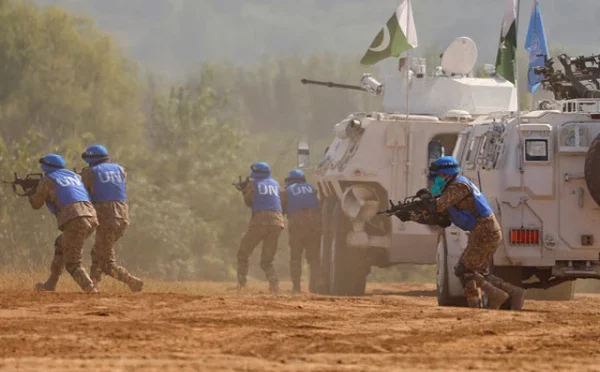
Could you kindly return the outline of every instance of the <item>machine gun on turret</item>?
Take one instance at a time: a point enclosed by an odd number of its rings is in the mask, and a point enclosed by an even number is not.
[[[305,79],[306,78],[301,79],[301,84],[310,84],[326,86],[332,88],[337,88],[353,90],[365,91],[371,94],[378,96],[382,96],[384,93],[384,85],[373,78],[371,74],[366,73],[361,76],[361,85],[354,85],[337,83],[329,81],[329,82],[315,80]]]
[[[551,58],[545,60],[544,66],[534,67],[532,72],[536,75],[543,75],[541,82],[543,89],[553,92],[556,100],[562,100],[582,98],[600,98],[600,55],[570,57],[566,54],[561,54],[557,58],[565,71],[555,70],[554,65],[555,61]]]

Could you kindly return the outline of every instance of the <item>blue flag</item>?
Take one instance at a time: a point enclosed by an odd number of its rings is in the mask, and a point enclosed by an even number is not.
[[[535,0],[530,20],[529,27],[525,43],[525,49],[528,50],[530,54],[528,70],[528,89],[531,94],[535,93],[541,84],[540,82],[544,75],[537,75],[533,72],[535,67],[544,66],[545,59],[549,55],[547,43],[545,34],[538,0]]]

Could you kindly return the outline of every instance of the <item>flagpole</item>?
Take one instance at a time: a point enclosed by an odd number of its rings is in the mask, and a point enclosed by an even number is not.
[[[520,99],[518,79],[518,59],[517,57],[518,47],[515,47],[515,56],[513,62],[515,81],[515,86],[517,97],[517,111],[516,115],[518,135],[519,137],[520,157],[519,164],[521,196],[521,228],[523,228],[524,222],[525,201],[526,199],[525,195],[524,172],[524,158],[526,149],[521,130],[520,111]],[[518,46],[518,36],[520,7],[520,0],[516,0],[516,10],[515,31],[517,43]]]
[[[410,57],[410,48],[408,48],[406,52],[407,53],[406,74],[406,106],[405,127],[407,130],[407,161],[405,179],[405,190],[404,197],[408,197],[409,176],[411,165],[410,163],[412,159],[410,158],[411,144],[411,130],[408,125],[409,120],[409,90],[410,68],[411,64]],[[410,37],[409,39],[410,29],[411,3],[411,0],[407,0],[406,29],[406,39],[409,44]]]

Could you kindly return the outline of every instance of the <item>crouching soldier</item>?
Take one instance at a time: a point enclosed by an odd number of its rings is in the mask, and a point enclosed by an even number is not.
[[[90,274],[95,286],[99,283],[103,274],[108,275],[126,284],[132,291],[137,292],[141,291],[143,287],[143,281],[129,273],[127,269],[117,264],[114,247],[116,243],[124,234],[129,224],[128,208],[126,190],[126,173],[120,165],[110,162],[108,151],[103,145],[90,145],[81,156],[89,166],[83,170],[82,175],[83,184],[89,193],[98,217],[99,224],[91,254],[92,262],[90,270]]]
[[[489,273],[495,251],[502,238],[502,232],[491,207],[485,197],[476,186],[465,177],[460,174],[460,168],[456,159],[451,156],[443,156],[432,163],[429,170],[429,179],[434,181],[431,189],[434,199],[428,199],[426,207],[428,213],[435,214],[448,214],[450,221],[459,228],[469,233],[467,246],[454,269],[456,276],[460,279],[464,292],[469,307],[482,307],[478,287],[488,295],[490,309],[499,309],[507,299],[511,296],[511,309],[520,310],[523,305],[526,291],[509,283]],[[406,216],[398,216],[402,220],[407,220]]]
[[[29,191],[29,200],[33,209],[39,209],[45,204],[51,213],[56,216],[58,228],[63,232],[55,241],[55,255],[51,267],[51,275],[45,283],[37,283],[36,289],[41,290],[54,291],[64,265],[68,272],[79,286],[86,292],[97,292],[90,277],[81,264],[82,259],[84,242],[94,231],[98,225],[97,217],[89,196],[79,176],[75,173],[65,168],[65,160],[58,154],[48,154],[39,160],[41,169],[44,174],[36,189]]]
[[[321,234],[321,220],[320,207],[317,192],[312,185],[306,182],[304,173],[300,170],[292,170],[285,179],[286,187],[282,199],[283,211],[287,215],[289,226],[290,264],[290,273],[293,286],[292,293],[299,293],[301,289],[302,255],[304,251],[309,268],[312,284],[318,286],[320,277],[319,272],[319,258]]]
[[[279,290],[278,278],[273,265],[279,237],[284,227],[284,221],[280,198],[281,190],[276,180],[272,178],[270,166],[264,162],[258,162],[251,165],[250,181],[241,189],[246,205],[252,208],[252,214],[248,229],[241,241],[237,255],[238,264],[237,269],[238,288],[245,288],[249,262],[249,258],[257,245],[262,242],[262,250],[260,260],[260,265],[265,274],[268,281],[270,291],[275,292]]]

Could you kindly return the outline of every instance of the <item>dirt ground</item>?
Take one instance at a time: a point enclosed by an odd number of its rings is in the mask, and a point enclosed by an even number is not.
[[[67,288],[54,293],[39,293],[26,289],[7,289],[0,292],[0,370],[44,371],[180,371],[195,370],[218,371],[349,371],[434,370],[447,371],[470,370],[505,371],[600,371],[600,295],[579,295],[571,302],[528,301],[523,312],[474,310],[462,308],[441,308],[436,305],[434,286],[417,284],[370,285],[367,296],[355,298],[281,294],[276,296],[267,294],[262,283],[255,284],[241,295],[233,291],[231,283],[206,283],[150,285],[147,293],[133,294],[109,288],[99,295],[86,295]]]

